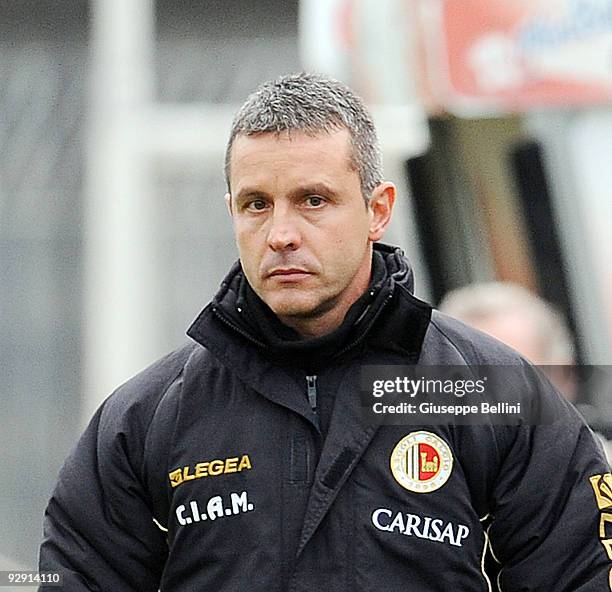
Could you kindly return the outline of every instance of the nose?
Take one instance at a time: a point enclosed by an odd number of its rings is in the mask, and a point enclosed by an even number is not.
[[[299,229],[299,223],[293,211],[288,207],[276,205],[270,219],[270,225],[267,238],[269,247],[274,251],[297,250],[301,244],[301,235]]]

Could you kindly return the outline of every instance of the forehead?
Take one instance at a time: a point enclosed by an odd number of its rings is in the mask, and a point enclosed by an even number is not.
[[[333,177],[357,174],[351,164],[350,133],[345,128],[328,132],[322,132],[314,135],[299,131],[268,132],[250,135],[240,135],[235,138],[230,157],[230,174],[232,186],[245,177],[257,178],[280,174],[288,176],[310,176],[314,175]]]

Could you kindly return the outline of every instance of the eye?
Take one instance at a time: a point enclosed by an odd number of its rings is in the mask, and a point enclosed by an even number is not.
[[[320,196],[316,195],[312,195],[307,197],[307,203],[309,207],[313,207],[314,208],[322,206],[325,202],[324,198]]]
[[[260,199],[255,199],[246,204],[246,209],[247,209],[251,211],[261,211],[265,209],[266,207],[266,203],[264,200]]]

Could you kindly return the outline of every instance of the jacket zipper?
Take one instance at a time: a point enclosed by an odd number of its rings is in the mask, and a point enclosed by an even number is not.
[[[316,387],[317,375],[306,375],[307,387],[308,399],[313,412],[316,416],[317,410],[317,385]]]

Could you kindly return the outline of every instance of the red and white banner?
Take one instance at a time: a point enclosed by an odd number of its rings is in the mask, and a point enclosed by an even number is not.
[[[462,114],[477,114],[485,110],[519,110],[548,105],[578,105],[612,101],[612,0],[418,0],[424,36],[427,76],[431,90],[437,101],[447,109]]]

